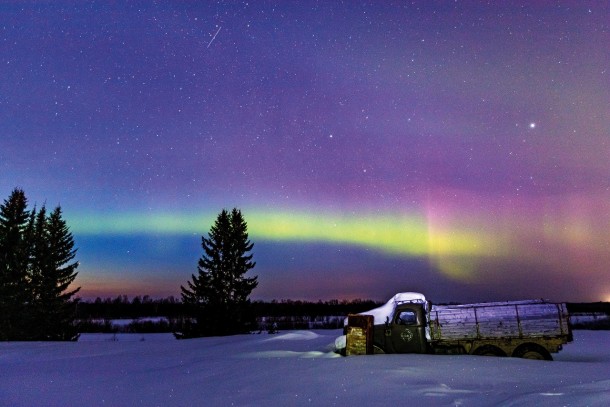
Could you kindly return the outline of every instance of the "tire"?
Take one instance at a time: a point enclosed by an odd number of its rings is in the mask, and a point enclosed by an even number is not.
[[[552,361],[553,359],[549,351],[542,346],[534,343],[526,343],[528,344],[523,344],[517,347],[511,356],[527,359],[538,360],[545,360]]]
[[[487,356],[506,357],[507,355],[503,350],[496,346],[490,345],[484,345],[475,349],[475,351],[471,354],[481,356]]]

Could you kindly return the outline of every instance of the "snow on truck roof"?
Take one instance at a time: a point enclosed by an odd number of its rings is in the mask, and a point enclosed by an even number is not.
[[[385,323],[387,318],[391,318],[394,310],[397,305],[404,303],[425,303],[426,301],[425,297],[422,293],[408,292],[400,293],[395,295],[385,304],[370,311],[359,313],[365,315],[372,315],[374,318],[374,325],[383,324]]]

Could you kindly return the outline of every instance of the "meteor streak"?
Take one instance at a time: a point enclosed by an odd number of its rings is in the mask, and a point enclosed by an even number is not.
[[[210,41],[207,46],[208,49],[218,34],[221,29],[220,25],[218,29]]]

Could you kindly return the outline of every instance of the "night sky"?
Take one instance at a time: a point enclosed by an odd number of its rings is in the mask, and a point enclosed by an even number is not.
[[[254,1],[243,2],[181,1],[74,1],[3,1],[0,6],[0,199],[5,200],[15,186],[24,189],[31,205],[61,206],[77,243],[81,297],[128,295],[175,296],[194,272],[201,253],[200,240],[222,208],[240,207],[249,227],[259,284],[253,299],[387,299],[397,291],[420,291],[433,301],[468,301],[543,298],[559,301],[610,301],[610,1],[479,2],[475,1]]]

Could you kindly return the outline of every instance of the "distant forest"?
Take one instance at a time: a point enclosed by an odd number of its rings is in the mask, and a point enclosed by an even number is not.
[[[187,304],[172,296],[160,299],[154,299],[148,296],[136,296],[131,299],[126,296],[118,296],[114,298],[98,298],[86,301],[80,300],[75,303],[75,312],[80,332],[104,332],[108,333],[119,332],[144,333],[149,332],[172,332],[179,331],[183,322],[190,317],[191,311]],[[342,327],[344,317],[349,314],[364,312],[383,304],[372,300],[357,299],[351,301],[341,300],[320,301],[314,302],[294,300],[251,301],[251,309],[261,330],[311,329],[337,329]],[[610,303],[604,302],[594,303],[567,303],[568,311],[574,316],[572,322],[574,329],[610,329]],[[124,320],[124,324],[116,324],[116,320]],[[582,319],[582,316],[591,316],[587,319]]]
[[[148,296],[137,296],[130,299],[126,296],[118,296],[114,298],[97,298],[92,301],[81,300],[75,303],[75,315],[81,332],[131,332],[135,333],[154,332],[171,332],[180,331],[182,325],[192,314],[189,305],[172,296],[161,299],[154,299]],[[334,329],[342,327],[344,317],[349,314],[363,312],[379,306],[383,303],[370,300],[357,299],[349,301],[330,300],[313,302],[294,300],[251,301],[250,310],[256,319],[260,330],[291,329],[330,328]],[[116,320],[133,320],[124,324],[116,324]]]
[[[607,330],[610,330],[610,302],[594,302],[592,303],[567,303],[568,311],[571,317],[571,324],[573,329]]]
[[[570,313],[597,313],[610,315],[610,302],[593,302],[591,303],[567,303],[567,308]]]

